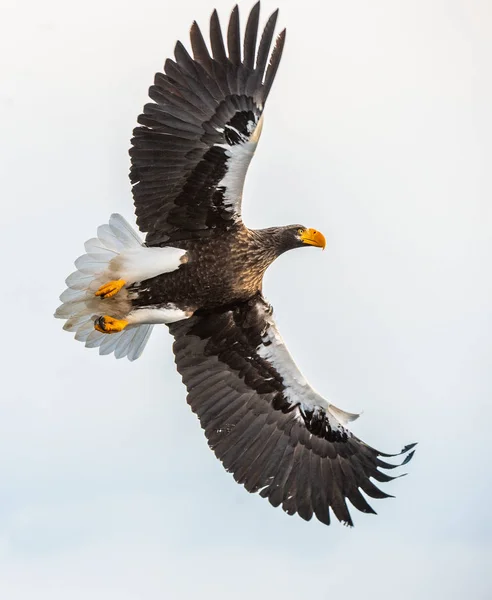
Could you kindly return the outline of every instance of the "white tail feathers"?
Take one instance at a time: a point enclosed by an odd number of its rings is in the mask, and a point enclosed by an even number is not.
[[[138,235],[120,214],[112,214],[108,224],[101,225],[97,231],[97,237],[89,240],[85,243],[86,253],[75,261],[76,271],[66,279],[67,289],[59,296],[63,304],[55,311],[55,317],[65,319],[64,330],[75,332],[75,339],[85,342],[86,347],[98,347],[100,355],[113,353],[117,359],[126,356],[131,362],[140,356],[151,333],[153,324],[129,325],[122,331],[110,335],[94,330],[94,318],[109,313],[118,318],[126,317],[131,307],[126,293],[122,291],[112,298],[102,300],[94,295],[101,285],[113,278],[110,272],[110,262],[124,251],[129,251],[142,249],[142,243]]]

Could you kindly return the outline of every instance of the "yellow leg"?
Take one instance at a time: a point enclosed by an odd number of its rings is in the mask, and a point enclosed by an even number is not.
[[[95,292],[95,296],[99,296],[103,299],[107,299],[112,297],[116,295],[122,288],[126,284],[125,280],[119,279],[121,280],[114,280],[110,281],[103,285]]]
[[[129,322],[123,319],[116,319],[112,317],[106,315],[102,316],[95,320],[94,324],[94,328],[99,332],[108,334],[115,333],[119,332],[126,328]]]

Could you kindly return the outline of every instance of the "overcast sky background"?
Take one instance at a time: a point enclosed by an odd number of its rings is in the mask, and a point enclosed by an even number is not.
[[[283,256],[267,273],[266,290],[292,354],[315,387],[341,408],[365,412],[352,429],[367,442],[385,451],[398,451],[406,442],[421,442],[407,476],[384,487],[397,498],[374,502],[378,517],[353,512],[355,529],[292,518],[237,485],[209,449],[174,368],[170,338],[164,326],[155,331],[142,357],[133,364],[101,356],[71,339],[52,315],[74,259],[83,252],[83,244],[115,210],[132,220],[128,149],[131,132],[153,78],[179,38],[185,41],[193,18],[205,25],[215,4],[224,26],[233,5],[229,0],[44,2],[3,0],[0,20],[2,217],[0,227],[2,298],[0,433],[0,598],[7,600],[111,600],[297,598],[361,598],[385,600],[492,598],[492,534],[490,425],[492,417],[492,186],[491,182],[492,136],[492,5],[486,0],[324,0],[282,1],[279,24],[289,29],[283,61],[268,104],[262,139],[247,179],[243,216],[251,228],[299,222],[325,232],[327,251],[296,251]],[[262,22],[279,2],[263,0]],[[241,2],[243,21],[253,2]]]

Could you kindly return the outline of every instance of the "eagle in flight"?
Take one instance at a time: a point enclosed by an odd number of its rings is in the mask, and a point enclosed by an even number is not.
[[[141,355],[154,324],[167,324],[173,337],[176,366],[188,391],[187,401],[198,417],[211,448],[224,466],[250,492],[258,492],[274,506],[281,506],[285,512],[310,520],[314,514],[323,523],[330,524],[330,509],[342,523],[353,525],[346,500],[363,513],[375,513],[362,493],[374,499],[389,496],[372,483],[394,479],[383,471],[400,466],[382,460],[389,456],[362,442],[346,426],[358,416],[333,406],[309,385],[290,355],[275,324],[272,308],[263,296],[262,281],[266,269],[281,254],[296,247],[325,248],[325,238],[318,230],[298,224],[255,230],[247,228],[240,215],[245,175],[261,135],[264,109],[278,69],[285,40],[285,29],[279,34],[271,51],[278,10],[270,16],[259,39],[259,1],[250,12],[242,41],[237,5],[232,12],[224,39],[216,10],[210,18],[210,50],[196,22],[190,28],[192,55],[178,41],[173,58],[165,61],[164,73],[157,73],[148,94],[153,101],[145,106],[133,133],[130,170],[137,224],[145,236],[145,242],[120,215],[114,214],[85,245],[86,253],[75,261],[77,270],[69,276],[55,316],[66,320],[64,327],[88,347],[133,361]],[[404,465],[413,456],[413,444],[405,446],[401,453]]]

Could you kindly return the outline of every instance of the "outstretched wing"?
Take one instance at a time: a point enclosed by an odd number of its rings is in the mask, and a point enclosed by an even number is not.
[[[193,59],[179,41],[175,48],[175,60],[167,59],[163,73],[157,73],[149,94],[154,103],[147,104],[138,119],[141,126],[135,129],[130,152],[132,164],[130,172],[138,227],[147,234],[147,245],[161,245],[176,240],[203,237],[231,227],[240,220],[243,182],[261,132],[263,109],[279,65],[285,39],[285,30],[280,33],[271,56],[270,51],[278,10],[269,18],[257,47],[259,2],[250,13],[246,27],[242,55],[238,7],[233,10],[227,32],[227,52],[216,11],[212,15],[210,23],[211,55],[196,21],[190,31]]]
[[[380,457],[395,456],[382,453],[367,445],[351,433],[346,424],[358,416],[343,411],[330,404],[312,389],[299,371],[285,346],[273,320],[271,307],[258,295],[248,302],[218,309],[213,312],[198,312],[190,319],[171,325],[170,329],[175,338],[174,350],[177,367],[188,390],[188,403],[199,418],[210,446],[228,471],[250,492],[258,492],[274,506],[281,506],[289,514],[297,513],[308,521],[314,514],[322,523],[330,524],[330,507],[341,522],[353,525],[345,499],[365,514],[374,512],[360,491],[373,498],[388,497],[370,481],[386,482],[394,478],[379,470],[397,467],[384,461]],[[407,454],[402,464],[409,461],[414,451],[408,453],[415,444],[405,446],[400,454]]]

